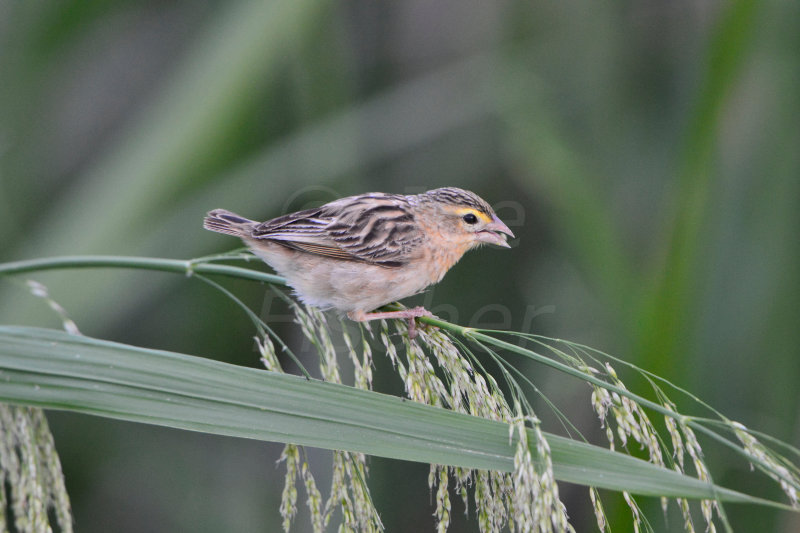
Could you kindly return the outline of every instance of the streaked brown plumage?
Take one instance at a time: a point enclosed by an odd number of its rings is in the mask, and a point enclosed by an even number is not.
[[[413,328],[413,317],[431,315],[424,308],[378,313],[369,312],[383,305],[415,294],[440,281],[446,272],[470,249],[485,242],[508,247],[504,233],[513,237],[513,233],[496,215],[486,202],[470,191],[449,187],[414,195],[370,193],[340,199],[319,207],[285,215],[262,223],[255,222],[220,208],[209,212],[204,221],[205,229],[240,237],[252,250],[286,279],[303,302],[325,309],[333,308],[347,313],[351,319],[361,321],[382,318],[407,318]]]

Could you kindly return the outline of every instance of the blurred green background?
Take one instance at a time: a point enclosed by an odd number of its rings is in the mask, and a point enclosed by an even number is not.
[[[796,307],[800,284],[800,3],[783,1],[679,2],[319,2],[298,0],[283,2],[0,1],[0,262],[64,254],[112,254],[189,258],[237,247],[236,241],[201,230],[203,213],[220,206],[260,220],[338,197],[369,191],[412,193],[447,185],[470,188],[492,203],[518,236],[512,250],[485,249],[470,254],[433,290],[416,298],[445,318],[468,324],[529,331],[587,343],[669,378],[745,424],[797,445],[800,337]],[[57,413],[49,414],[73,503],[78,531],[276,531],[283,476],[276,462],[281,446]],[[87,335],[258,367],[250,323],[237,307],[203,283],[169,274],[121,271],[74,271],[36,274]],[[425,466],[371,459],[372,493],[388,531],[432,531],[434,506]],[[585,385],[530,365],[524,370],[597,443],[604,444]],[[17,285],[3,281],[0,285],[0,323],[60,326],[57,316]],[[779,499],[779,491],[728,454],[704,442],[715,482]],[[290,321],[261,285],[223,281],[299,348],[303,345]],[[731,506],[726,509],[736,531],[798,531],[797,517],[760,508]],[[585,488],[561,485],[562,494],[577,532],[596,528]],[[400,395],[402,386],[383,357],[376,353],[378,388]],[[657,502],[644,502],[656,531],[683,530],[674,511],[663,521]],[[612,523],[625,532],[629,513],[616,495],[604,495]],[[308,450],[325,490],[329,452]],[[455,501],[453,531],[476,530]],[[294,531],[310,527],[303,503]],[[541,406],[548,430],[559,430]]]

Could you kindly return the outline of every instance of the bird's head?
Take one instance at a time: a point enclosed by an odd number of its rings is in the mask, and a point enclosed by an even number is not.
[[[423,194],[424,201],[434,212],[438,222],[437,226],[442,235],[453,241],[460,243],[468,249],[486,243],[493,244],[504,247],[510,247],[507,241],[507,235],[513,238],[514,234],[496,215],[490,205],[473,192],[453,187],[448,187],[429,191]]]

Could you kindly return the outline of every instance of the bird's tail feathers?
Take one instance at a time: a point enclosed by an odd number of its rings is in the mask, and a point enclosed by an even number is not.
[[[255,222],[223,209],[216,209],[209,212],[205,217],[203,227],[208,230],[230,235],[242,237],[248,233],[252,226],[256,224]]]

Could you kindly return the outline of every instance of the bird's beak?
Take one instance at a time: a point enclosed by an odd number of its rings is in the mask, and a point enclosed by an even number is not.
[[[501,221],[496,215],[493,215],[492,221],[483,228],[476,236],[476,241],[493,244],[504,247],[510,248],[510,246],[507,242],[506,235],[507,235],[513,238],[515,237],[513,233],[506,224]]]

